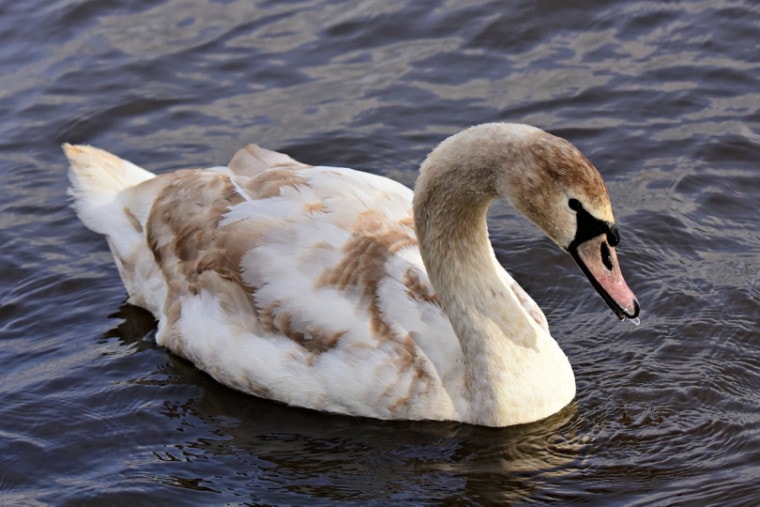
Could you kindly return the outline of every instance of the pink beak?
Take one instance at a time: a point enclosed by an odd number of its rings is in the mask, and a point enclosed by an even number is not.
[[[639,304],[635,296],[625,281],[621,272],[614,247],[609,245],[606,234],[601,234],[579,244],[569,251],[579,266],[605,301],[622,321],[626,318],[635,319],[639,313]]]

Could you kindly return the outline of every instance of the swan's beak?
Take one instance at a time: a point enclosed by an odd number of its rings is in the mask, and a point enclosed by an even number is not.
[[[576,245],[569,250],[572,256],[605,301],[621,320],[628,318],[632,319],[637,317],[640,308],[637,299],[625,281],[621,272],[614,247],[610,245],[606,234],[601,234]]]

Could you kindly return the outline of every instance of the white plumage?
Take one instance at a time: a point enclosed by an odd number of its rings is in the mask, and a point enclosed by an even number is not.
[[[527,143],[551,145],[557,139],[531,127],[494,123],[470,129],[444,142],[424,163],[414,215],[412,190],[386,178],[344,168],[304,165],[285,155],[250,145],[238,152],[228,166],[155,175],[94,147],[65,145],[76,211],[87,227],[106,236],[132,303],[149,309],[159,321],[157,343],[188,359],[222,383],[245,392],[307,408],[380,418],[455,420],[497,426],[534,421],[557,411],[571,400],[576,390],[569,362],[550,335],[542,311],[496,261],[485,232],[485,208],[496,193],[514,199],[494,178],[475,173],[493,165],[491,173],[531,170],[540,177],[539,165],[511,152]],[[471,179],[481,179],[486,186],[469,207],[484,210],[473,219],[456,204],[470,189]],[[588,198],[589,208],[611,220],[606,193]],[[567,143],[560,145],[568,160],[583,166],[588,162]],[[574,230],[549,235],[561,244]],[[435,291],[422,257],[433,265]],[[451,139],[460,147],[461,154],[453,155]],[[575,184],[575,196],[587,191]],[[544,223],[527,213],[545,231]],[[419,229],[426,230],[420,246]]]

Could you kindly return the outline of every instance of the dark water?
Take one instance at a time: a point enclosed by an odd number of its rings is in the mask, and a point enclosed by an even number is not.
[[[760,503],[760,166],[760,6],[751,1],[626,2],[556,1],[463,2],[196,1],[130,2],[24,0],[0,5],[0,495],[2,505],[290,504],[302,505],[559,503],[565,505],[750,505]],[[546,311],[554,334],[571,359],[578,379],[578,398],[568,409],[544,422],[501,430],[437,423],[393,423],[338,417],[286,407],[233,392],[153,344],[153,319],[128,304],[103,239],[85,230],[68,206],[61,142],[88,142],[111,150],[156,171],[224,163],[239,146],[254,141],[308,162],[359,167],[412,184],[419,161],[442,137],[471,124],[499,120],[533,123],[572,140],[596,163],[608,181],[622,237],[620,254],[626,275],[643,306],[641,326],[618,322],[566,256],[504,207],[493,209],[493,239],[500,258]]]

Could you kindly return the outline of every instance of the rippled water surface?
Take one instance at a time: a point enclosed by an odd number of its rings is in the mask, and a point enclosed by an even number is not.
[[[0,5],[0,457],[0,504],[276,504],[309,505],[534,503],[644,505],[750,505],[760,502],[760,343],[757,320],[760,313],[760,6],[751,1],[619,2],[509,1],[505,2],[321,1],[122,2],[31,0]],[[575,402],[562,413],[533,425],[497,430],[458,424],[383,422],[327,415],[287,407],[233,392],[154,344],[154,320],[129,304],[104,240],[81,226],[68,203],[61,142],[85,142],[104,147],[155,171],[225,163],[238,147],[254,141],[308,162],[357,167],[413,184],[419,161],[442,138],[470,124],[502,120],[532,123],[574,141],[600,169],[608,183],[622,237],[620,255],[626,277],[643,305],[641,326],[618,322],[565,254],[502,205],[492,211],[492,237],[499,257],[545,310],[554,334],[574,364],[579,389]]]

